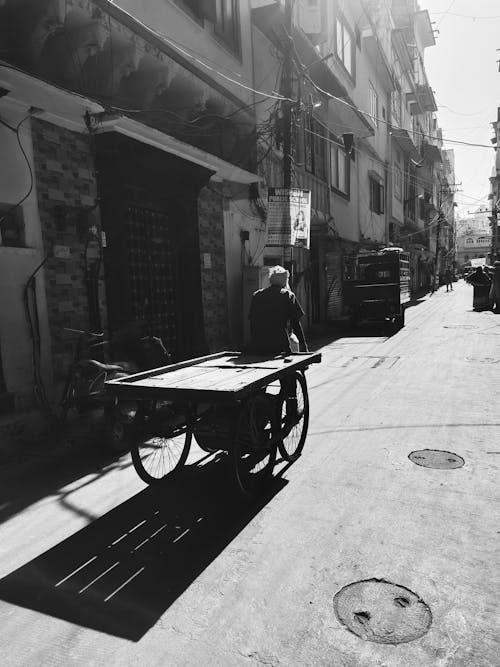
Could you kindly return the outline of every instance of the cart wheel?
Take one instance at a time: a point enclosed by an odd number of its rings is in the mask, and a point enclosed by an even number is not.
[[[232,475],[238,491],[244,496],[250,499],[256,496],[264,484],[271,479],[277,453],[276,439],[277,429],[276,409],[274,397],[267,396],[263,393],[250,398],[242,405],[237,421],[229,459],[232,467]]]
[[[191,414],[173,416],[170,412],[166,415],[162,415],[162,410],[158,408],[158,402],[149,402],[147,406],[141,405],[134,421],[134,428],[135,434],[131,450],[132,461],[135,469],[140,478],[148,484],[153,485],[161,483],[167,476],[171,476],[182,468],[188,456],[192,438],[192,431]]]
[[[282,390],[280,397],[279,410],[281,435],[278,441],[278,447],[280,454],[284,460],[292,462],[298,459],[302,452],[304,446],[308,428],[309,418],[309,401],[307,385],[305,377],[302,372],[296,372],[293,377],[295,384],[296,407],[295,404],[295,399],[287,400],[286,395]]]

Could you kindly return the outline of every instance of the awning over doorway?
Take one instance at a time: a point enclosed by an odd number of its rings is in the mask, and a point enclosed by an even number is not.
[[[243,169],[220,158],[162,132],[156,129],[138,122],[125,116],[118,116],[102,120],[99,124],[96,134],[115,132],[149,145],[203,167],[213,172],[212,179],[221,181],[225,180],[245,184],[249,184],[261,181],[259,176]]]

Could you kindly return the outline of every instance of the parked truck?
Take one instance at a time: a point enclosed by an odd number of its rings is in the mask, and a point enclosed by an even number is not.
[[[352,324],[356,325],[363,321],[390,321],[399,328],[403,327],[405,323],[405,306],[410,300],[410,265],[409,256],[402,248],[391,247],[377,251],[361,253],[350,262],[349,270],[344,271],[343,290],[343,302]]]

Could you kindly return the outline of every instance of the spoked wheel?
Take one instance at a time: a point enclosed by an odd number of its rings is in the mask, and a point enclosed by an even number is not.
[[[150,402],[146,405],[140,405],[134,424],[135,435],[131,449],[132,461],[135,469],[140,478],[149,485],[160,484],[167,476],[171,476],[182,468],[188,456],[192,437],[191,413],[173,415],[170,410],[164,411],[157,402]]]
[[[254,498],[272,475],[277,453],[276,438],[278,428],[276,416],[275,399],[263,393],[249,398],[242,406],[238,416],[230,456],[233,478],[239,493],[248,498]]]
[[[296,461],[301,454],[304,446],[308,428],[309,418],[309,401],[306,380],[303,372],[295,372],[291,379],[286,380],[280,394],[279,410],[281,435],[278,441],[278,449],[283,459],[290,462]],[[295,392],[293,388],[292,383],[295,383]]]

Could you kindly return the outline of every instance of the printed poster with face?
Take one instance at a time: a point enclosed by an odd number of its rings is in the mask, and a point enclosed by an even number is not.
[[[267,242],[267,246],[276,246],[287,247],[291,246],[309,248],[310,244],[310,190],[278,188],[268,188]]]
[[[297,247],[301,247],[309,249],[310,245],[310,190],[305,190],[294,189],[290,191],[290,206],[291,228],[291,245]]]

